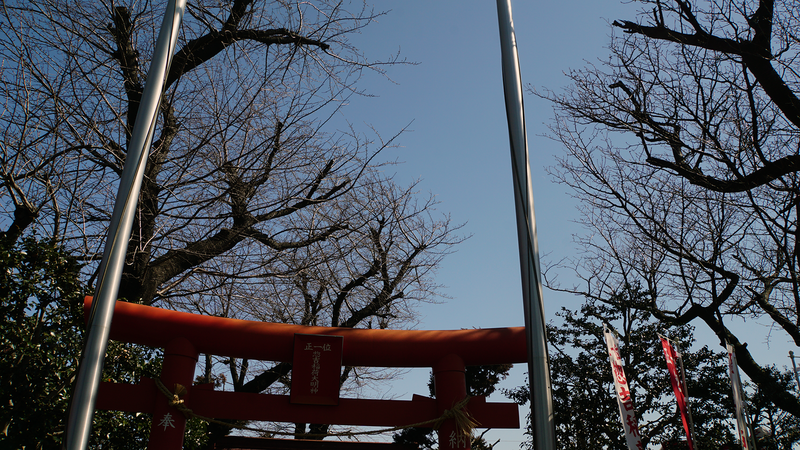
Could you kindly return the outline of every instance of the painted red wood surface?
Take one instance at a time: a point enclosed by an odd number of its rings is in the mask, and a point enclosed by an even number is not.
[[[184,313],[122,302],[117,302],[110,339],[157,347],[167,347],[161,381],[168,386],[178,383],[186,385],[185,405],[197,415],[218,419],[313,423],[388,427],[409,425],[436,419],[466,397],[465,366],[525,362],[527,357],[524,327],[441,331],[399,330],[370,330],[343,328],[309,327],[229,319]],[[299,361],[295,352],[319,345],[323,353],[330,339],[338,340],[340,352],[332,359],[344,365],[382,367],[431,367],[434,372],[436,399],[415,395],[411,401],[338,398],[338,382],[335,395],[339,401],[328,404],[303,404],[292,402],[290,396],[214,391],[212,385],[189,386],[197,354],[202,353],[274,361]],[[167,398],[156,388],[154,380],[143,380],[137,385],[102,383],[98,393],[96,409],[154,413],[153,426],[162,428],[151,440],[151,449],[180,449],[179,437],[185,422],[176,409],[166,405]],[[470,398],[466,408],[481,428],[519,428],[518,406],[513,403],[487,403],[483,397]],[[467,450],[467,440],[460,438],[452,420],[446,420],[439,430],[440,449]],[[326,335],[310,339],[299,337],[300,348],[294,345],[298,335]],[[92,303],[88,296],[85,304],[87,316]],[[333,375],[325,378],[334,379],[338,368],[333,364]]]
[[[187,338],[202,353],[280,362],[291,362],[293,354],[294,334],[319,334],[344,336],[346,342],[342,361],[343,365],[379,367],[432,367],[445,356],[452,354],[460,356],[466,365],[479,365],[527,362],[527,349],[524,327],[457,330],[374,330],[343,328],[317,327],[249,321],[198,315],[123,302],[116,304],[110,339],[163,348],[173,339],[180,337]],[[87,317],[92,298],[88,296],[85,304]]]
[[[384,427],[412,424],[439,418],[436,399],[415,395],[409,400],[390,400],[341,398],[337,406],[326,406],[291,404],[289,396],[263,394],[214,391],[210,385],[196,385],[191,388],[191,396],[186,405],[198,415],[225,420],[243,420],[312,423],[332,423],[343,425],[377,426]],[[165,399],[156,387],[153,380],[144,379],[137,385],[110,383],[101,383],[96,404],[97,409],[152,413],[154,403]],[[473,397],[467,405],[470,413],[482,428],[519,428],[518,407],[515,403],[489,403],[482,397]]]
[[[324,405],[336,405],[339,401],[339,393],[341,370],[343,336],[296,334],[294,342],[294,352],[291,376],[291,388],[290,397],[292,403],[301,404]]]

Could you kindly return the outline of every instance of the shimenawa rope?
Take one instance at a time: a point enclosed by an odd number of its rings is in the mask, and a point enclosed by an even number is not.
[[[303,433],[302,437],[314,437],[372,435],[390,432],[432,424],[433,429],[438,430],[444,421],[450,419],[454,420],[457,432],[471,438],[473,429],[479,425],[465,408],[472,397],[467,395],[463,400],[457,403],[450,409],[445,410],[441,416],[437,418],[412,424],[369,431],[351,432],[347,431],[343,432],[319,434]],[[169,405],[175,407],[188,419],[195,418],[227,427],[258,432],[265,432],[264,430],[226,422],[196,414],[191,409],[187,407],[183,399],[187,392],[187,387],[176,383],[174,391],[170,391],[157,377],[155,383],[159,390],[167,397]],[[294,436],[298,433],[275,431],[268,431],[271,435]]]

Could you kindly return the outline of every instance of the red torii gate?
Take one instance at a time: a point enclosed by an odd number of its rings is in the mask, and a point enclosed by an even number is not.
[[[304,326],[239,320],[199,315],[117,301],[110,338],[115,340],[165,348],[160,381],[169,388],[178,384],[185,386],[184,404],[197,415],[222,419],[374,426],[401,426],[434,420],[466,398],[465,366],[526,362],[527,352],[524,327],[439,331],[411,330],[374,330]],[[342,336],[342,364],[350,366],[391,367],[431,367],[434,375],[436,399],[416,395],[410,400],[382,400],[341,398],[336,405],[303,404],[291,403],[290,396],[214,391],[212,385],[192,385],[195,368],[199,353],[281,362],[293,362],[295,335]],[[153,419],[148,449],[153,450],[179,450],[182,446],[186,420],[178,409],[170,405],[153,380],[142,380],[137,385],[102,382],[97,395],[96,409],[152,413]],[[483,397],[472,397],[466,408],[480,428],[519,428],[518,406],[513,403],[487,403]],[[460,438],[453,419],[444,421],[437,432],[441,449],[466,450],[471,446],[467,439]],[[92,297],[86,297],[85,306],[88,315]]]

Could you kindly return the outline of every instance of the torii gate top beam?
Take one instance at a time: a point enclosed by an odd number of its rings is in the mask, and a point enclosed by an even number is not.
[[[111,339],[155,347],[164,347],[173,339],[183,337],[191,341],[199,353],[282,362],[292,362],[294,334],[336,335],[345,337],[342,361],[344,365],[377,367],[431,367],[448,355],[457,355],[463,359],[465,365],[480,365],[527,362],[527,347],[524,327],[457,330],[375,330],[327,327],[314,327],[286,324],[268,323],[198,315],[123,302],[116,302]],[[91,297],[87,297],[85,303],[87,311],[91,304]]]

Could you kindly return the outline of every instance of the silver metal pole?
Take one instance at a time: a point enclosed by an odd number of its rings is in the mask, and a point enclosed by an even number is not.
[[[98,386],[100,382],[111,323],[135,213],[144,172],[155,127],[157,115],[167,75],[176,44],[180,25],[186,7],[186,0],[169,0],[162,24],[137,115],[119,185],[118,193],[110,224],[96,289],[84,347],[71,403],[65,443],[65,447],[70,450],[82,450],[88,446]]]
[[[800,388],[800,378],[798,375],[797,367],[795,363],[794,355],[793,351],[789,350],[789,356],[792,362],[794,376],[798,387],[799,390]]]
[[[748,450],[756,450],[756,443],[750,419],[748,415],[744,393],[741,386],[741,380],[739,374],[737,361],[734,347],[726,341],[725,344],[728,355],[729,374],[731,379],[732,391],[736,412],[736,422],[742,448]]]
[[[680,369],[680,381],[682,390],[683,390],[688,418],[690,429],[692,442],[696,442],[695,440],[696,434],[692,414],[691,407],[688,400],[689,396],[688,387],[686,383],[686,378],[684,366],[682,359],[682,356],[680,352],[680,347],[676,341],[674,347],[675,347],[677,359],[679,363]]]
[[[531,418],[534,435],[534,449],[539,450],[556,450],[555,429],[545,323],[540,266],[527,142],[525,126],[522,84],[510,0],[497,0],[505,100],[511,150],[513,177],[522,280],[524,310],[528,349],[528,357],[531,403]]]

